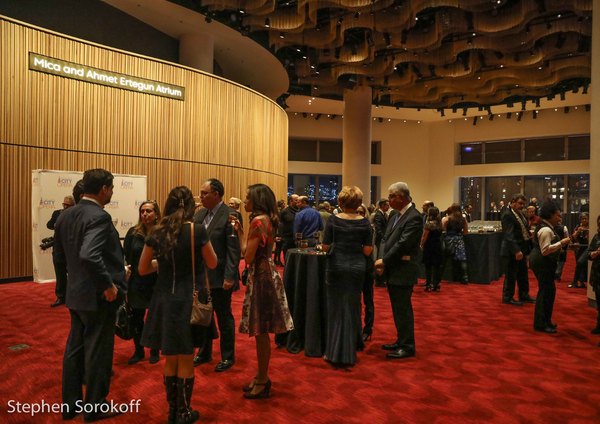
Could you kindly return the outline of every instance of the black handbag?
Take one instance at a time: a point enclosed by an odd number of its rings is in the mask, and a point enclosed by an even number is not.
[[[133,338],[135,330],[133,324],[133,310],[125,299],[122,304],[118,307],[116,316],[115,329],[115,334],[120,338],[124,340],[129,340]]]
[[[249,273],[249,269],[247,266],[242,272],[241,277],[241,281],[244,286],[246,286],[248,282]]]

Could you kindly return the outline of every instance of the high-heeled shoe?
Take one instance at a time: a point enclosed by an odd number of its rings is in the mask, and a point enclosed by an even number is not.
[[[371,335],[371,333],[367,333],[363,332],[362,337],[363,342],[367,342],[367,341],[371,340],[372,333]]]
[[[256,384],[257,381],[255,377],[250,384],[242,388],[243,392],[251,392]]]
[[[271,380],[267,380],[267,382],[265,383],[255,383],[255,386],[264,386],[262,391],[253,394],[252,392],[245,392],[243,396],[247,399],[264,399],[269,397],[270,395],[271,384]]]

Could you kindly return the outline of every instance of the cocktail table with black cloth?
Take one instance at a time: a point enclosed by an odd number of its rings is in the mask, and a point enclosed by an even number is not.
[[[285,257],[284,283],[288,304],[294,323],[294,329],[288,333],[285,345],[288,351],[292,353],[298,353],[304,349],[305,355],[311,357],[322,357],[325,348],[326,320],[325,274],[326,268],[326,255],[313,249],[289,249]]]

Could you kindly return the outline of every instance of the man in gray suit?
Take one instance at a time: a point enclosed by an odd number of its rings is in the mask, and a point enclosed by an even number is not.
[[[55,229],[54,255],[59,262],[66,265],[68,276],[66,292],[66,305],[70,312],[71,326],[64,354],[62,393],[63,403],[69,408],[63,411],[63,419],[71,419],[83,408],[85,422],[90,422],[116,415],[109,407],[106,397],[109,391],[113,356],[116,311],[118,306],[117,295],[126,292],[123,254],[118,233],[113,224],[111,217],[103,208],[110,201],[113,193],[113,174],[103,169],[86,170],[83,177],[84,195],[78,204],[63,211],[58,218]],[[86,384],[85,398],[83,398],[82,384]]]
[[[239,241],[229,222],[229,215],[236,215],[236,211],[225,204],[222,199],[224,194],[224,186],[218,179],[212,178],[205,181],[200,188],[200,192],[203,208],[198,211],[194,219],[195,223],[206,227],[211,242],[217,256],[218,262],[216,268],[208,271],[208,277],[214,310],[216,314],[220,336],[221,361],[215,367],[215,372],[222,372],[232,367],[235,361],[234,341],[235,337],[235,323],[231,307],[231,301],[232,291],[239,289],[239,263],[241,254]],[[195,366],[212,360],[212,336],[208,334],[203,345],[194,359]]]
[[[383,345],[381,349],[393,351],[386,355],[391,359],[398,359],[415,356],[414,318],[411,300],[413,287],[417,282],[419,270],[418,260],[420,239],[423,231],[423,223],[421,215],[411,203],[410,191],[406,183],[398,182],[391,185],[388,190],[390,206],[397,212],[389,219],[375,266],[376,272],[380,274],[385,274],[397,335],[396,341],[392,343]]]

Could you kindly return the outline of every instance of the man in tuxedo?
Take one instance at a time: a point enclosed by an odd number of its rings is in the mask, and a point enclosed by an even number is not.
[[[236,233],[232,231],[232,227],[229,223],[229,215],[237,216],[236,211],[225,204],[222,199],[224,194],[224,186],[218,179],[212,178],[205,181],[200,188],[200,192],[203,208],[196,213],[194,220],[196,224],[205,226],[218,260],[216,268],[208,271],[208,278],[214,311],[217,319],[220,336],[221,361],[215,367],[215,372],[222,372],[232,367],[235,361],[235,323],[231,307],[232,291],[239,289],[239,263],[241,255],[240,244]],[[212,360],[212,338],[209,334],[194,360],[195,366]],[[203,283],[205,278],[203,272],[202,279]]]
[[[288,249],[293,248],[295,243],[294,236],[294,225],[295,217],[298,212],[298,202],[299,196],[296,194],[292,194],[289,199],[287,207],[283,209],[280,215],[280,222],[278,228],[278,236],[281,238],[283,255],[285,257]]]
[[[529,294],[529,287],[527,263],[527,256],[531,250],[529,226],[528,221],[523,214],[522,211],[526,204],[526,199],[524,195],[519,193],[512,196],[510,203],[506,210],[502,213],[501,220],[503,236],[500,253],[503,258],[505,275],[502,298],[502,303],[518,306],[522,306],[523,302],[532,303],[536,302]],[[518,301],[513,298],[515,289],[515,281],[518,286]]]
[[[56,222],[54,253],[57,261],[66,265],[68,276],[66,295],[66,305],[70,312],[71,326],[64,354],[63,367],[62,400],[68,408],[63,413],[63,419],[72,419],[79,411],[84,400],[84,421],[89,422],[117,415],[110,410],[106,397],[109,393],[113,354],[116,311],[118,307],[117,296],[121,297],[126,291],[123,255],[118,233],[113,224],[111,216],[104,210],[104,205],[110,202],[113,192],[113,174],[103,169],[93,169],[84,172],[83,183],[84,195],[78,204],[63,211]],[[82,384],[87,386],[83,398]]]
[[[55,289],[56,301],[49,306],[56,307],[65,304],[66,289],[67,281],[67,272],[65,264],[54,259],[54,250],[53,248],[53,264],[55,272],[56,282]],[[75,205],[74,196],[68,195],[64,197],[62,205],[63,209],[54,211],[50,219],[47,223],[47,229],[55,230],[56,222],[62,211],[63,211]]]
[[[419,254],[419,245],[423,230],[423,223],[421,215],[412,204],[408,185],[403,182],[398,182],[391,185],[388,190],[390,206],[398,212],[390,216],[375,264],[376,273],[385,273],[397,335],[396,342],[382,345],[382,349],[392,351],[386,355],[391,359],[398,359],[415,356],[414,318],[411,300],[414,285],[416,285],[419,272],[418,258]]]

